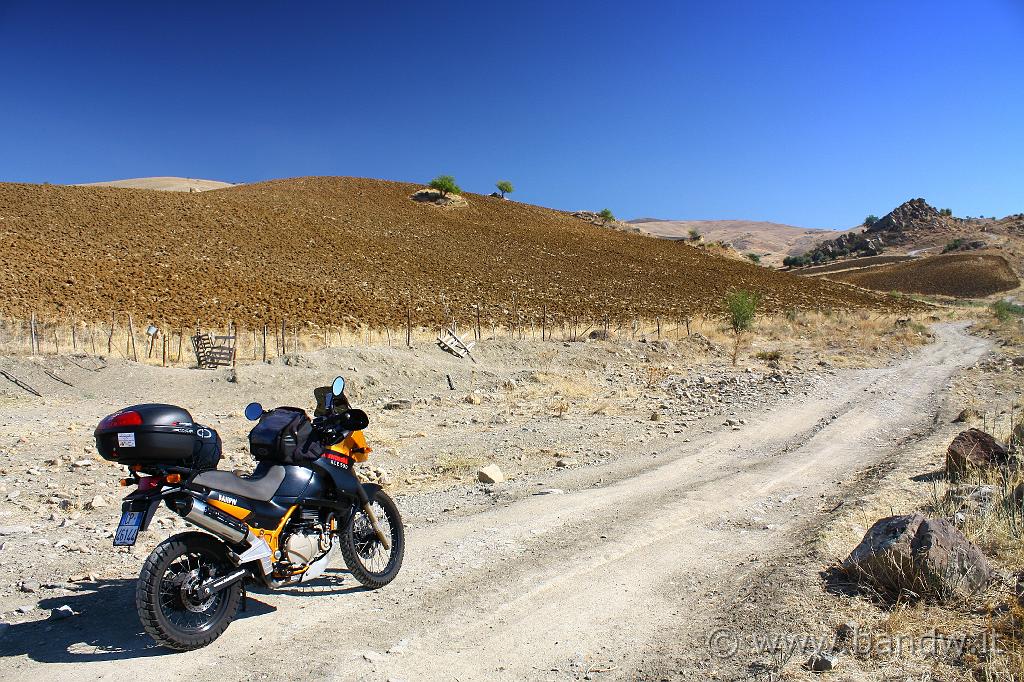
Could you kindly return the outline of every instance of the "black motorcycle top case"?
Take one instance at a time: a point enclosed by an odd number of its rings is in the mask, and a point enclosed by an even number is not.
[[[126,465],[143,464],[187,465],[195,454],[197,441],[195,424],[190,413],[181,407],[165,404],[142,404],[126,408],[103,420],[95,432],[97,449],[104,459]],[[141,418],[141,424],[117,426],[109,426],[105,423],[116,415],[135,411]]]

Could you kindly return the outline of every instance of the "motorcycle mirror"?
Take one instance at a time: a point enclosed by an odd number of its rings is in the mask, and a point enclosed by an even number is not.
[[[344,391],[345,385],[345,379],[341,376],[337,376],[332,385],[332,391],[333,395],[337,397],[342,395]]]
[[[247,420],[253,421],[257,421],[264,415],[264,410],[261,404],[257,402],[253,402],[245,406],[244,415]]]

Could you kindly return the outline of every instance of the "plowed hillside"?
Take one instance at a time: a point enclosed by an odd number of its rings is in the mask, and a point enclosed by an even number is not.
[[[798,277],[702,253],[688,245],[602,229],[557,211],[479,195],[467,195],[469,207],[449,208],[409,200],[417,185],[355,178],[315,177],[265,182],[194,194],[113,188],[0,184],[0,239],[3,245],[0,313],[22,317],[33,313],[86,320],[107,319],[112,310],[135,313],[139,319],[183,325],[196,320],[256,323],[281,319],[336,324],[404,323],[408,298],[416,321],[433,324],[453,316],[468,322],[474,303],[482,305],[482,319],[506,322],[513,311],[538,320],[544,306],[549,315],[610,316],[612,320],[720,311],[724,294],[735,287],[762,292],[765,310],[858,308],[891,305],[883,299],[836,283]]]
[[[890,265],[826,274],[828,278],[847,282],[874,290],[958,297],[983,297],[1017,288],[1021,283],[1006,259],[999,255],[989,254],[947,254]]]

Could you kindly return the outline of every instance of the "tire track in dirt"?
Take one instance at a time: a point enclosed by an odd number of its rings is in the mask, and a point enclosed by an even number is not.
[[[822,495],[837,493],[835,481],[849,479],[894,453],[907,433],[927,426],[937,395],[954,371],[977,360],[987,343],[965,335],[961,326],[937,326],[935,343],[892,367],[855,372],[754,418],[742,431],[719,431],[662,455],[644,472],[601,486],[587,485],[561,495],[532,496],[479,513],[426,525],[413,517],[405,568],[397,583],[377,593],[319,588],[306,596],[259,594],[260,615],[239,619],[215,645],[195,652],[134,660],[45,665],[21,657],[19,672],[43,679],[63,677],[126,679],[141,676],[166,676],[168,660],[189,679],[263,679],[286,665],[289,676],[346,680],[582,679],[590,670],[592,679],[629,679],[646,652],[702,646],[708,623],[731,604],[753,553],[765,559],[790,551],[807,519],[820,511]],[[764,527],[751,528],[750,517],[765,516]]]

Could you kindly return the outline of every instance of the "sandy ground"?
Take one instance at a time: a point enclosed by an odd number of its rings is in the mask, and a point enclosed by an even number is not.
[[[78,186],[103,186],[181,192],[199,192],[235,186],[231,183],[213,180],[165,176],[156,176],[154,177],[137,178],[89,183],[82,183]]]
[[[1,653],[13,662],[0,677],[117,679],[147,676],[204,679],[263,679],[276,676],[284,660],[290,677],[349,680],[526,679],[730,679],[748,671],[750,651],[721,656],[707,640],[723,624],[750,623],[744,593],[761,568],[792,554],[806,531],[864,485],[866,470],[898,455],[908,435],[933,428],[944,391],[957,369],[976,362],[988,345],[953,325],[938,325],[935,343],[885,367],[855,370],[784,371],[692,363],[685,349],[589,344],[554,351],[541,371],[536,349],[482,348],[480,369],[423,349],[415,362],[382,362],[387,350],[331,351],[284,365],[242,367],[231,382],[222,374],[116,365],[99,372],[77,370],[73,387],[52,386],[45,399],[28,399],[6,390],[2,442],[11,443],[4,467],[0,526],[31,529],[3,537]],[[173,523],[133,553],[108,547],[116,510],[81,508],[96,493],[113,498],[114,469],[86,461],[91,420],[132,399],[187,399],[196,417],[220,427],[232,453],[225,466],[243,463],[239,409],[249,397],[273,404],[298,402],[330,368],[352,377],[354,398],[369,408],[384,445],[377,461],[389,471],[409,528],[406,564],[398,580],[380,592],[363,592],[341,569],[305,590],[253,595],[246,610],[214,646],[177,655],[156,648],[141,631],[133,605],[134,578],[145,554]],[[501,486],[450,485],[436,470],[471,473],[477,461],[498,461],[512,479]],[[80,614],[62,621],[47,620],[49,610],[66,604]],[[28,375],[31,361],[7,359],[6,369]],[[409,409],[380,410],[396,397],[411,400]],[[27,576],[43,583],[31,594],[16,587]],[[770,603],[758,605],[762,621],[772,615]],[[450,374],[459,391],[437,385]],[[91,580],[67,582],[81,572],[93,572]],[[459,459],[467,449],[478,451],[470,461]]]

